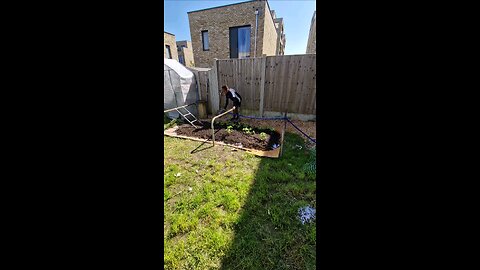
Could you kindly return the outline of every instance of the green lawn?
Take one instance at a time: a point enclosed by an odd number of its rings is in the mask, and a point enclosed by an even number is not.
[[[243,151],[233,151],[230,147],[205,144],[200,147],[201,142],[180,139],[164,136],[164,269],[315,269],[316,228],[314,223],[302,225],[297,217],[299,207],[309,205],[316,207],[315,194],[316,186],[315,175],[307,174],[304,170],[305,164],[310,161],[309,151],[303,147],[301,151],[295,145],[304,145],[302,140],[298,135],[286,133],[284,155],[278,159],[261,158]],[[189,153],[198,147],[195,153]]]

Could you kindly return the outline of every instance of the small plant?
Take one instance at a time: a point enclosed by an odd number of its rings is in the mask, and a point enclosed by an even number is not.
[[[243,132],[249,135],[250,134],[252,134],[252,128],[250,128],[246,127],[241,130],[245,131]]]
[[[267,138],[267,134],[265,132],[261,132],[260,134],[260,138],[265,141]]]
[[[227,129],[226,130],[228,134],[231,134],[233,130],[233,126],[231,125],[227,126]]]

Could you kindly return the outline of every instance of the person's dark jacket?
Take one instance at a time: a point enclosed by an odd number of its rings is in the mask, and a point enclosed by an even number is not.
[[[226,96],[226,100],[225,109],[227,108],[229,101],[229,99],[231,99],[235,107],[239,107],[241,104],[242,98],[239,93],[235,91],[235,94],[239,99],[233,97],[232,93],[229,91],[227,91]]]

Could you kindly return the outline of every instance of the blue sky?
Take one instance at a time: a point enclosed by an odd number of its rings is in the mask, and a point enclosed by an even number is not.
[[[276,16],[284,18],[284,26],[286,41],[285,55],[298,54],[305,54],[311,20],[313,13],[316,9],[316,2],[313,0],[296,0],[292,1],[284,0],[269,0],[268,2],[271,9],[276,11]],[[236,1],[212,0],[211,1],[195,0],[164,0],[164,31],[174,34],[177,41],[182,40],[191,40],[187,12],[202,9],[242,2],[246,2],[248,0]]]

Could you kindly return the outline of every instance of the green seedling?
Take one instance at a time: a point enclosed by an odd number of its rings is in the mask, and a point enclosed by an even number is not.
[[[250,134],[252,134],[252,129],[247,127],[246,127],[241,130],[245,131],[243,132],[249,135]]]
[[[263,132],[260,133],[260,137],[262,140],[266,140],[267,138],[267,134]]]
[[[231,134],[233,129],[233,126],[231,125],[229,125],[226,130],[228,134]]]

